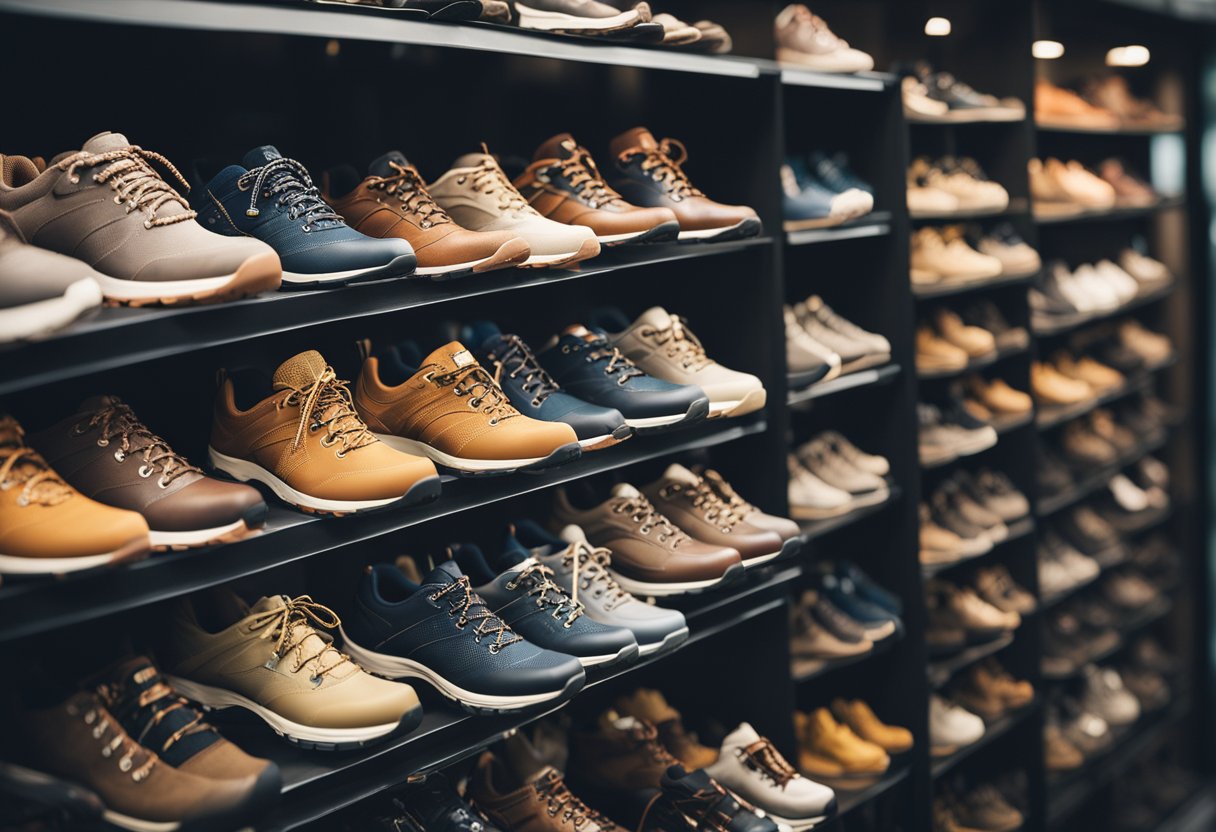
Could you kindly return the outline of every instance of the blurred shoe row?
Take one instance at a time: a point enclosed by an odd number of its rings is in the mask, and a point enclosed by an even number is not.
[[[865,507],[881,504],[890,498],[890,487],[887,478],[891,469],[887,458],[862,451],[837,431],[826,431],[799,446],[788,458],[789,483],[788,496],[791,517],[798,520],[818,520],[841,516]]]
[[[1043,677],[1051,679],[1073,678],[1088,662],[1101,661],[1122,646],[1121,630],[1139,614],[1156,609],[1165,602],[1166,593],[1158,589],[1138,574],[1134,568],[1125,566],[1105,576],[1101,583],[1070,598],[1051,611],[1043,636],[1042,663]]]
[[[1154,102],[1134,96],[1125,77],[1112,74],[1087,80],[1076,87],[1079,92],[1055,84],[1044,78],[1037,79],[1035,90],[1035,120],[1040,126],[1105,130],[1129,129],[1136,130],[1179,130],[1183,123],[1181,117],[1164,113]]]
[[[1035,697],[1035,691],[1030,682],[1015,678],[994,657],[990,657],[974,665],[950,683],[948,689],[950,698],[959,705],[979,716],[989,725],[1031,704]]]
[[[1071,353],[1061,349],[1049,359],[1032,362],[1031,370],[1031,392],[1042,415],[1064,412],[1067,408],[1096,400],[1121,389],[1126,379],[1122,373],[1091,355]]]
[[[1010,223],[1001,223],[986,233],[976,226],[948,226],[940,229],[929,227],[920,229],[912,235],[910,260],[912,286],[928,286],[978,283],[999,278],[1033,275],[1041,269],[1039,254],[1024,241]]]
[[[979,472],[958,471],[936,488],[920,508],[919,557],[921,564],[927,566],[942,566],[985,554],[1009,537],[1011,524],[1029,515],[1030,505],[1024,494],[1017,489],[1005,474],[982,468]]]
[[[1094,264],[1083,264],[1071,271],[1064,263],[1057,261],[1041,274],[1030,290],[1029,297],[1033,326],[1045,329],[1082,322],[1088,318],[1106,316],[1144,295],[1169,285],[1173,278],[1165,265],[1126,248],[1121,254],[1119,265],[1108,259]]]
[[[922,311],[916,333],[915,359],[918,372],[921,376],[958,372],[974,364],[992,363],[1002,352],[1015,350],[1027,344],[1028,336],[1025,329],[1011,327],[997,310],[995,315],[984,314],[989,308],[980,306],[981,315],[963,315],[945,306]],[[1004,382],[988,382],[976,375],[969,384],[980,401],[1001,412],[1029,412],[1031,405],[1029,397],[1012,389]],[[984,321],[971,324],[967,319]],[[985,325],[996,327],[991,331]]]
[[[789,4],[775,18],[774,29],[777,61],[790,66],[831,73],[850,73],[870,71],[874,68],[873,58],[868,54],[850,46],[848,42],[836,35],[824,20],[802,4]]]
[[[1003,186],[989,179],[982,167],[973,158],[946,156],[936,160],[920,156],[909,166],[907,174],[907,202],[909,213],[913,218],[990,213],[998,213],[1007,209],[1009,204],[1009,194]]]
[[[993,783],[984,783],[963,792],[947,788],[933,801],[933,832],[1015,832],[1025,824],[1024,812],[1014,805],[1019,801],[1017,796],[1010,796]]]
[[[806,158],[788,157],[781,168],[784,226],[785,231],[794,231],[832,226],[856,219],[871,212],[874,207],[873,187],[850,169],[847,155],[842,152],[832,155],[815,151]]]
[[[906,728],[883,723],[867,703],[859,699],[835,699],[830,708],[821,707],[809,713],[795,712],[794,719],[799,748],[798,767],[805,775],[829,784],[838,790],[849,791],[863,789],[872,784],[890,769],[893,757],[908,753],[913,747],[913,736]]]
[[[1128,528],[1126,533],[1116,529],[1109,518],[1113,517],[1117,521],[1134,517],[1131,513],[1121,512],[1122,518],[1109,511],[1102,513],[1088,505],[1082,505],[1056,518],[1045,528],[1038,545],[1038,566],[1041,591],[1044,597],[1060,597],[1094,581],[1104,569],[1122,563],[1130,564],[1118,573],[1115,580],[1107,582],[1113,598],[1125,600],[1134,608],[1149,604],[1177,580],[1179,564],[1176,551],[1163,537],[1155,536],[1140,542],[1129,541],[1122,535],[1137,532],[1138,528]]]
[[[1162,198],[1149,182],[1127,169],[1121,161],[1113,158],[1103,161],[1095,173],[1077,160],[1065,162],[1055,158],[1035,159],[1029,161],[1030,190],[1033,210],[1037,217],[1054,217],[1069,216],[1089,212],[1101,212],[1121,208],[1147,207],[1155,204]]]
[[[829,661],[866,655],[874,650],[876,644],[890,638],[898,638],[903,632],[902,616],[903,607],[899,597],[876,583],[854,563],[843,562],[823,570],[815,577],[814,587],[804,591],[790,609],[792,672],[797,675],[813,672]]]
[[[996,445],[999,439],[996,428],[972,414],[973,407],[968,407],[960,390],[941,405],[923,402],[917,403],[918,425],[918,454],[922,466],[934,467],[945,464],[959,458],[980,453]]]
[[[1177,760],[1179,748],[1173,743],[1166,743],[1159,751],[1139,759],[1126,773],[1116,780],[1112,788],[1113,802],[1112,816],[1113,832],[1138,832],[1145,829],[1159,829],[1187,803],[1188,799],[1200,791],[1205,781],[1198,772]]]
[[[812,295],[806,299],[783,309],[786,340],[787,379],[791,389],[802,389],[818,382],[831,380],[841,375],[881,365],[890,361],[892,347],[884,336],[863,329],[836,312],[818,295]]]
[[[990,569],[977,576],[975,586],[959,585],[937,578],[928,580],[925,585],[927,615],[926,642],[931,656],[938,657],[954,654],[969,646],[993,641],[1009,635],[1021,625],[1023,616],[1035,608],[1034,596],[1014,582],[1011,577],[998,566]]]
[[[936,71],[926,62],[922,61],[910,67],[900,69],[904,112],[909,121],[942,123],[979,121],[996,122],[1020,121],[1025,118],[1025,104],[1014,97],[999,97],[977,91],[947,71]]]

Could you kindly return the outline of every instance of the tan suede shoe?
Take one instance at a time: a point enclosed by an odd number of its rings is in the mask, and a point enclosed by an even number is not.
[[[1076,404],[1092,397],[1095,391],[1086,383],[1063,375],[1050,364],[1035,361],[1031,368],[1031,389],[1035,400],[1044,405],[1061,406]]]
[[[918,371],[929,372],[959,370],[966,367],[969,359],[966,350],[948,342],[939,336],[928,323],[922,323],[916,330],[916,353],[915,358]]]
[[[840,780],[873,778],[886,772],[890,764],[890,757],[880,746],[859,737],[847,726],[837,722],[826,708],[819,708],[809,714],[795,712],[795,728],[799,741],[798,765],[802,772],[813,779]]]
[[[712,764],[718,759],[718,750],[702,744],[684,728],[680,713],[666,701],[661,692],[657,690],[639,688],[632,693],[618,697],[615,702],[616,708],[619,712],[653,724],[658,732],[659,741],[674,756],[681,761],[688,770],[700,769]]]
[[[947,342],[964,350],[970,358],[975,359],[989,356],[996,352],[996,340],[992,333],[980,327],[965,324],[959,314],[947,309],[939,309],[934,319],[938,333]]]
[[[847,700],[838,698],[833,701],[831,708],[834,715],[840,722],[850,727],[859,737],[880,747],[889,754],[900,754],[909,751],[913,746],[913,737],[910,731],[903,727],[889,725],[880,721],[868,704],[861,699]]]
[[[990,412],[997,415],[1018,415],[1030,412],[1033,406],[1033,401],[1027,393],[1015,389],[1002,379],[987,380],[977,375],[969,379],[968,386],[979,401]]]

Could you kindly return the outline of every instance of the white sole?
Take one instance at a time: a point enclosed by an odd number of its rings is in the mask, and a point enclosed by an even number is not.
[[[600,436],[588,438],[589,439],[578,440],[580,447],[586,449],[608,441],[613,438],[611,434],[605,434]]]
[[[614,570],[610,570],[617,583],[624,589],[634,595],[646,597],[659,597],[682,594],[710,588],[722,582],[726,576],[700,581],[677,582],[667,583],[652,583],[634,580]]]
[[[636,429],[642,429],[665,426],[675,424],[680,422],[686,418],[688,414],[685,412],[677,415],[631,419],[627,418],[624,420],[626,424]]]
[[[181,822],[176,821],[162,822],[149,821],[128,816],[110,809],[104,809],[101,816],[109,823],[120,828],[130,830],[134,832],[173,832],[181,827]]]
[[[104,295],[108,299],[123,301],[132,300],[149,300],[182,297],[187,297],[220,289],[234,281],[237,276],[235,273],[216,277],[171,281],[138,281],[117,279],[104,275],[99,275],[96,279],[100,285]]]
[[[303,725],[292,721],[235,692],[195,682],[166,674],[167,681],[176,692],[209,708],[220,709],[231,707],[240,707],[250,711],[260,717],[278,734],[300,740],[324,743],[363,743],[382,737],[397,729],[399,722],[353,728],[325,728]]]
[[[422,442],[389,434],[373,433],[376,437],[393,449],[417,456],[424,456],[439,464],[461,471],[472,472],[509,471],[541,462],[549,457],[494,460],[484,459],[470,459],[452,456]]]
[[[763,388],[751,392],[741,399],[736,400],[715,402],[711,400],[709,412],[707,418],[730,417],[745,415],[765,407],[767,394]]]
[[[681,230],[678,235],[678,240],[691,240],[704,239],[712,237],[737,229],[745,225],[750,221],[745,219],[738,222],[730,226],[726,226],[699,230]]]
[[[800,520],[812,520],[829,519],[850,513],[856,507],[852,501],[841,506],[824,508],[805,506],[791,505],[789,509],[791,519]]]
[[[92,278],[85,278],[68,286],[63,295],[12,308],[0,310],[0,343],[36,338],[57,331],[73,321],[90,308],[98,307],[102,301],[102,290],[99,283]]]
[[[674,642],[682,642],[689,636],[689,630],[686,626],[669,634],[660,642],[649,644],[639,644],[639,656],[640,658],[652,655],[664,649]]]
[[[238,532],[246,527],[244,519],[240,519],[233,523],[218,527],[180,532],[164,532],[152,530],[149,534],[152,548],[173,547],[187,547],[202,546],[214,540]]]
[[[777,558],[782,554],[782,549],[778,551],[756,557],[742,560],[746,570],[769,562]]]
[[[558,30],[604,30],[620,28],[629,24],[632,19],[640,22],[640,17],[636,11],[623,12],[612,17],[602,18],[590,18],[556,12],[550,12],[534,9],[517,2],[515,6],[518,14],[520,27],[549,31]]]
[[[780,48],[776,51],[777,62],[799,68],[828,73],[853,73],[873,70],[873,62],[864,63],[859,61],[847,62],[842,62],[829,56],[819,56],[788,49]]]
[[[647,229],[642,231],[621,233],[622,234],[604,235],[597,235],[597,240],[602,244],[608,244],[626,241],[639,237],[647,233],[653,229]]]
[[[450,682],[431,669],[417,662],[400,657],[379,653],[360,646],[349,638],[339,624],[344,651],[366,670],[389,679],[416,678],[426,681],[446,697],[469,706],[501,710],[514,710],[523,709],[559,698],[563,695],[565,688],[547,693],[515,696],[503,696],[477,693],[460,687]]]
[[[621,659],[628,655],[632,654],[636,656],[640,656],[640,648],[636,644],[624,646],[618,653],[598,656],[576,657],[584,668],[597,666],[613,662]]]
[[[257,481],[269,487],[281,500],[295,506],[322,511],[339,512],[353,512],[382,507],[401,500],[404,495],[381,499],[357,501],[331,500],[311,496],[295,490],[273,474],[255,463],[225,455],[209,447],[208,452],[212,466],[242,482]]]
[[[462,263],[439,266],[425,267],[420,266],[415,269],[414,274],[424,276],[442,274],[457,271],[469,270],[493,258],[488,257]]]
[[[794,832],[802,832],[805,830],[810,829],[824,822],[829,817],[825,814],[813,817],[805,818],[788,818],[777,815],[770,812],[766,812],[766,816],[772,821],[777,824],[789,827]]]
[[[322,283],[338,281],[346,281],[358,276],[382,270],[392,265],[392,260],[390,262],[370,267],[337,272],[317,273],[299,273],[283,271],[282,280],[284,284],[305,284]],[[404,276],[410,272],[402,271],[399,276]]]
[[[25,575],[60,574],[105,566],[120,559],[116,553],[66,558],[43,558],[12,556],[0,554],[0,574]]]

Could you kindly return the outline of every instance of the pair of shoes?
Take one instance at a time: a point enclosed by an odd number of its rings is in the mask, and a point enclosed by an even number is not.
[[[1151,207],[1161,200],[1161,195],[1143,178],[1129,171],[1121,160],[1114,158],[1108,158],[1101,163],[1098,169],[1100,177],[1115,190],[1117,207],[1135,208],[1135,207]]]
[[[945,122],[967,122],[974,121],[1001,122],[1020,121],[1025,118],[1025,104],[1018,99],[1011,97],[1001,98],[977,91],[948,72],[936,71],[926,62],[921,62],[902,71],[903,77],[901,83],[905,113],[910,121]]]
[[[941,565],[981,555],[1008,537],[1008,524],[1029,514],[1029,501],[1018,491],[1004,474],[983,469],[975,475],[961,470],[938,487],[920,509],[920,560],[923,565]]]
[[[1059,597],[1070,592],[1075,588],[1091,582],[1098,577],[1102,567],[1093,558],[1081,552],[1069,543],[1056,531],[1048,529],[1040,540],[1037,551],[1038,575],[1043,598]]]
[[[951,688],[953,699],[970,711],[980,716],[988,723],[992,723],[1011,713],[1027,706],[1034,701],[1035,693],[1033,686],[1027,681],[1015,679],[995,658],[991,657],[969,669]]]
[[[1142,713],[1141,703],[1134,694],[1127,689],[1119,671],[1112,666],[1100,667],[1090,663],[1082,669],[1083,679],[1082,703],[1086,710],[1102,718],[1113,728],[1125,727],[1137,721]]]
[[[873,58],[863,51],[850,47],[848,43],[833,33],[825,21],[801,4],[790,4],[779,13],[774,22],[774,36],[776,47],[776,59],[783,64],[822,72],[839,73],[852,73],[869,71],[874,68]]]
[[[788,458],[789,477],[788,498],[792,517],[799,520],[814,520],[837,516],[868,506],[880,504],[889,498],[890,490],[885,478],[890,469],[888,461],[883,457],[863,452],[840,433],[826,432],[800,446]]]
[[[1034,361],[1031,367],[1031,392],[1037,404],[1046,410],[1080,404],[1120,388],[1126,382],[1122,373],[1088,355],[1078,357],[1061,350],[1048,361]]]
[[[1083,128],[1095,130],[1117,130],[1121,125],[1120,118],[1104,107],[1090,102],[1076,92],[1059,86],[1044,78],[1038,78],[1035,85],[1035,120],[1037,125],[1047,127]]]
[[[1113,625],[1114,618],[1107,609],[1098,605],[1086,605],[1081,598],[1068,602],[1060,608],[1053,610],[1048,619],[1043,638],[1042,672],[1045,677],[1054,679],[1071,677],[1088,662],[1104,655],[1118,646],[1120,638]]]
[[[935,758],[948,757],[963,748],[980,740],[986,731],[984,720],[980,717],[961,706],[951,702],[939,694],[935,693],[930,696],[929,709],[930,755]]]
[[[812,295],[803,301],[784,308],[785,317],[788,371],[791,381],[826,381],[843,374],[878,366],[890,361],[891,349],[889,341],[883,336],[863,329],[836,312],[818,295]]]
[[[929,313],[928,319],[922,318],[916,330],[916,352],[915,357],[918,373],[925,374],[951,372],[966,369],[969,364],[996,357],[998,351],[995,335],[981,327],[965,323],[961,316],[953,310],[943,307]]]
[[[791,655],[795,673],[809,672],[830,660],[864,655],[872,650],[875,643],[898,633],[902,625],[898,618],[902,611],[902,605],[897,597],[874,582],[855,564],[841,563],[834,569],[834,580],[825,583],[821,588],[806,590],[791,609]],[[840,601],[844,609],[832,600]]]
[[[871,212],[874,206],[873,187],[858,177],[849,167],[847,158],[843,153],[832,156],[818,151],[805,158],[788,157],[781,169],[783,197],[784,230],[792,231],[833,226],[856,219]]]
[[[936,160],[921,156],[913,161],[907,172],[907,197],[909,213],[912,217],[977,213],[995,213],[1007,210],[1010,196],[1004,187],[990,180],[979,164],[972,158],[947,156]]]
[[[998,437],[995,429],[972,416],[958,400],[944,408],[922,402],[917,404],[918,422],[918,447],[921,464],[931,466],[941,465],[963,456],[976,454],[997,445]]]
[[[1117,193],[1114,187],[1104,179],[1088,170],[1080,162],[1073,160],[1066,163],[1056,158],[1038,159],[1033,157],[1028,164],[1032,205],[1035,215],[1041,217],[1065,216],[1088,212],[1108,211],[1116,207]]]
[[[955,585],[940,579],[931,579],[925,585],[929,624],[925,635],[931,655],[943,655],[956,652],[971,644],[987,642],[1003,637],[1021,625],[1021,616],[1015,609],[1003,609],[984,599],[971,587]]]
[[[997,256],[979,251],[970,245],[960,226],[951,226],[941,229],[927,227],[917,230],[911,237],[910,268],[910,278],[913,286],[926,286],[980,282],[1001,276],[1005,266]]]
[[[1027,243],[1010,223],[1002,222],[990,229],[987,234],[980,234],[977,228],[973,228],[969,235],[973,239],[975,249],[984,254],[995,257],[1002,263],[1002,277],[1032,275],[1041,269],[1041,260],[1038,252]]]
[[[1033,407],[1033,399],[1028,393],[1015,389],[1002,379],[988,379],[978,374],[974,374],[963,381],[965,387],[964,404],[969,413],[976,418],[993,425],[1000,425],[1019,421],[1029,416]]]
[[[1154,102],[1133,96],[1127,79],[1122,75],[1110,74],[1089,80],[1084,86],[1084,95],[1093,104],[1104,108],[1115,115],[1124,127],[1167,131],[1181,129],[1183,125],[1181,116],[1164,113]]]
[[[820,707],[809,713],[796,711],[794,715],[795,730],[798,741],[798,768],[808,777],[826,782],[839,790],[853,790],[863,788],[890,769],[891,755],[905,753],[912,748],[912,736],[906,729],[882,723],[867,704],[860,700],[835,699],[830,708]]]
[[[982,830],[986,832],[1015,832],[1022,827],[1025,821],[1023,813],[1013,806],[995,785],[987,782],[972,789],[962,796],[947,790],[933,802],[933,820],[934,832],[967,832],[971,830]]]

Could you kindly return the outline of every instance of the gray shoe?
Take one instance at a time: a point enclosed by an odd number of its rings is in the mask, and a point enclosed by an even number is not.
[[[889,498],[889,488],[885,480],[856,467],[834,451],[830,445],[820,437],[798,447],[797,454],[800,462],[813,474],[830,485],[847,492],[852,496],[854,508],[878,504]]]
[[[102,296],[96,272],[80,261],[25,244],[6,213],[0,211],[0,343],[33,338],[48,334],[67,325],[87,310],[101,304]]]
[[[107,299],[132,305],[229,300],[277,288],[283,275],[278,255],[265,243],[246,237],[227,237],[209,232],[198,223],[187,202],[151,165],[159,162],[184,185],[184,179],[163,156],[134,146],[121,134],[101,133],[87,141],[81,151],[62,153],[45,166],[21,156],[0,157],[0,209],[10,213],[17,228],[31,244],[80,259],[100,273],[97,279]]]
[[[840,356],[842,373],[847,373],[887,363],[890,359],[890,346],[886,339],[855,326],[834,313],[817,295],[793,306],[795,317],[804,330],[812,339]]]
[[[840,375],[842,363],[841,356],[813,339],[799,323],[791,307],[785,306],[783,311],[786,337],[787,380],[790,388],[794,389],[805,388],[817,382],[830,380]]]

